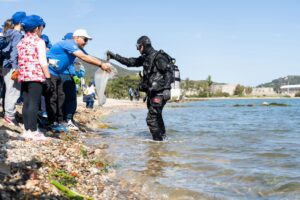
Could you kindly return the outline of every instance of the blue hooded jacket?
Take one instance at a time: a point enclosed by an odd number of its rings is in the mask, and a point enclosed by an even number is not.
[[[7,56],[6,57],[3,62],[3,67],[6,68],[10,68],[17,69],[18,67],[18,56],[17,45],[23,37],[23,36],[20,31],[14,30],[15,29],[10,29],[3,35],[8,38],[9,44],[3,49],[3,53]]]

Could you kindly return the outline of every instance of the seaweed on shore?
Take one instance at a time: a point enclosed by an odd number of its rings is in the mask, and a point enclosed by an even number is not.
[[[75,178],[75,177],[63,170],[56,170],[54,173],[50,174],[50,178],[53,179],[57,180],[57,181],[63,185],[68,186],[66,187],[71,187],[75,186],[77,182]]]
[[[64,195],[68,198],[74,200],[93,200],[93,198],[86,196],[83,195],[71,190],[67,187],[57,181],[53,180],[52,180],[49,182],[62,192],[63,196]]]

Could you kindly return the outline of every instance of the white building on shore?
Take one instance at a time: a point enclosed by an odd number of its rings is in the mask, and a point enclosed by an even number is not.
[[[259,87],[255,88],[252,88],[252,90],[251,95],[256,96],[276,96],[279,94],[277,93],[276,93],[272,87]]]
[[[280,89],[281,93],[285,95],[295,96],[296,93],[300,92],[300,85],[283,85],[285,86],[281,86]]]
[[[211,87],[211,93],[228,93],[230,95],[234,95],[234,90],[235,92],[236,86],[239,84],[213,84]]]

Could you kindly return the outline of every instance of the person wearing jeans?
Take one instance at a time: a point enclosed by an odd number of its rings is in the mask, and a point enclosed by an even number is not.
[[[21,32],[22,27],[21,22],[26,16],[26,13],[21,11],[22,12],[17,12],[13,15],[11,19],[14,28],[5,31],[4,36],[9,39],[9,43],[2,51],[7,55],[3,61],[3,66],[2,73],[5,85],[4,104],[4,119],[7,124],[12,125],[18,125],[17,121],[15,120],[16,106],[17,101],[20,96],[20,92],[21,86],[16,80],[11,79],[12,74],[16,73],[18,66],[18,57],[17,44],[19,43],[23,36]]]

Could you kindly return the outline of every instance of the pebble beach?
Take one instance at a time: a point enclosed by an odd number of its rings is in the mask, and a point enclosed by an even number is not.
[[[82,101],[78,99],[79,104],[75,116],[75,120],[81,131],[74,132],[54,134],[50,132],[44,132],[49,139],[45,141],[37,141],[23,140],[21,127],[12,127],[5,125],[1,118],[0,121],[0,199],[106,199],[148,199],[145,195],[140,192],[138,188],[123,181],[119,180],[116,176],[116,169],[107,152],[110,144],[102,143],[92,146],[87,146],[84,141],[86,138],[97,137],[92,132],[99,131],[105,131],[108,126],[100,121],[106,116],[113,112],[119,112],[124,109],[144,108],[146,106],[141,102],[132,102],[125,100],[116,100],[108,99],[106,104],[102,107],[97,106],[93,109],[86,109]]]

